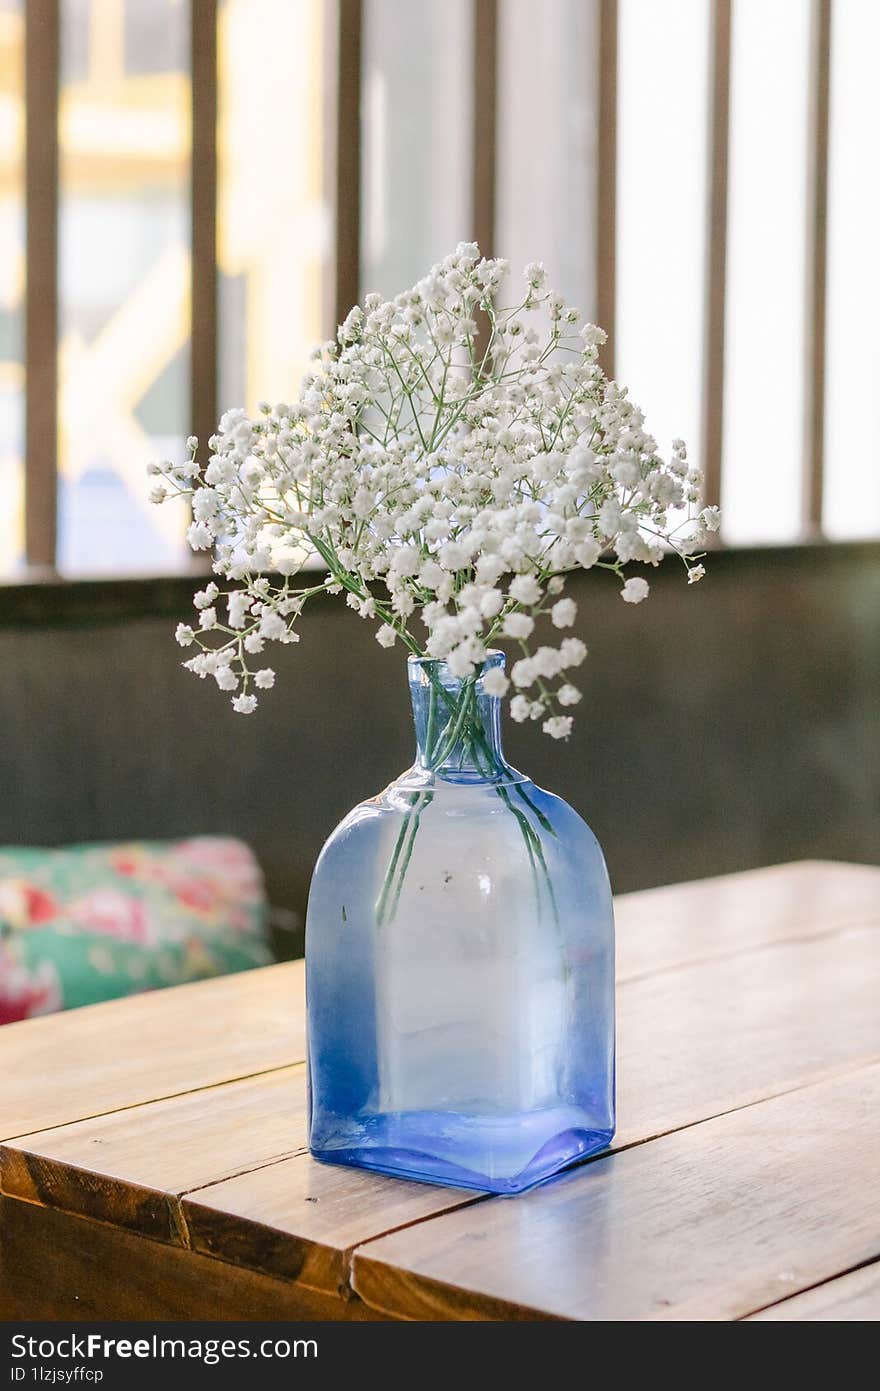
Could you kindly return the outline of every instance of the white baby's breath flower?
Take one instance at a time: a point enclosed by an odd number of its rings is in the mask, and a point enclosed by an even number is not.
[[[243,591],[234,591],[227,596],[227,604],[229,625],[234,628],[239,629],[244,626],[245,618],[251,603],[250,595]]]
[[[496,616],[501,610],[504,604],[504,596],[500,590],[492,588],[488,590],[481,598],[479,604],[480,612],[483,618],[489,619]]]
[[[452,675],[462,680],[473,675],[475,668],[475,663],[471,656],[469,643],[465,642],[452,650],[448,655],[446,661],[447,666]]]
[[[515,577],[509,587],[509,593],[516,602],[531,606],[537,604],[541,597],[541,588],[536,578],[532,575],[523,574]]]
[[[242,694],[233,698],[232,703],[233,708],[237,713],[246,714],[252,713],[257,707],[257,698],[252,694]]]
[[[582,698],[582,693],[572,684],[566,683],[559,687],[556,693],[556,698],[559,704],[566,707],[576,705]]]
[[[577,607],[575,601],[569,597],[558,600],[551,608],[551,618],[555,627],[562,628],[571,626],[575,620],[577,613]]]
[[[194,633],[193,629],[190,625],[179,623],[176,628],[175,633],[175,638],[178,644],[183,647],[190,646],[194,639]]]
[[[261,689],[269,689],[273,687],[275,683],[275,673],[273,669],[269,668],[265,668],[257,671],[254,677],[254,682],[257,687]]]
[[[576,689],[565,682],[555,692],[545,684],[584,660],[587,647],[577,638],[532,647],[538,625],[565,630],[576,620],[576,603],[563,595],[568,571],[606,565],[619,575],[630,563],[657,564],[665,546],[684,560],[691,585],[703,574],[694,554],[720,522],[716,507],[701,507],[701,472],[689,464],[682,440],[665,460],[625,387],[606,380],[596,357],[606,336],[552,290],[541,262],[530,263],[518,309],[494,302],[507,274],[506,262],[481,259],[476,245],[462,244],[412,287],[389,301],[372,294],[350,312],[334,340],[314,352],[295,400],[261,403],[254,418],[241,408],[226,410],[208,444],[204,470],[196,460],[196,439],[187,440],[188,459],[149,466],[156,502],[176,493],[192,499],[188,543],[197,551],[212,551],[213,572],[224,579],[224,628],[217,619],[219,587],[212,582],[197,596],[200,636],[183,623],[177,641],[202,648],[186,665],[200,678],[212,674],[225,687],[237,679],[236,709],[249,714],[265,676],[249,665],[268,642],[293,643],[300,639],[292,626],[306,601],[318,592],[343,596],[356,614],[378,621],[378,642],[447,661],[459,681],[472,682],[499,632],[523,649],[509,680],[495,667],[483,679],[486,691],[507,694],[514,719],[542,721],[550,737],[566,737],[568,717],[552,711],[575,701]],[[622,584],[626,602],[641,602],[649,588],[640,577]],[[476,332],[478,310],[491,309],[488,345]],[[327,567],[324,579],[300,572],[315,556]]]
[[[482,678],[482,686],[485,693],[493,697],[503,697],[509,689],[510,682],[500,667],[493,667]]]
[[[283,618],[277,612],[264,610],[260,619],[258,632],[262,638],[272,641],[282,640],[287,634],[288,630]]]
[[[687,569],[687,574],[688,584],[693,584],[699,582],[705,575],[706,571],[704,565],[698,564]]]
[[[189,526],[186,533],[188,543],[194,551],[209,549],[213,543],[213,536],[207,525],[203,522],[196,522]]]
[[[588,649],[581,639],[570,637],[564,639],[560,645],[560,656],[562,668],[565,669],[582,664],[588,653]]]
[[[504,619],[502,625],[502,631],[505,636],[516,639],[524,639],[529,637],[534,628],[534,621],[529,615],[522,613],[510,613]]]
[[[197,591],[193,600],[194,607],[198,609],[204,609],[213,604],[219,593],[218,587],[214,582],[210,582],[208,586],[203,590]]]
[[[648,596],[650,589],[648,582],[641,577],[632,577],[626,581],[621,590],[621,596],[625,602],[632,604],[640,603]]]
[[[564,739],[568,738],[571,732],[573,721],[572,716],[553,716],[544,721],[542,728],[544,732],[554,739]]]
[[[519,688],[526,688],[532,685],[538,675],[533,658],[522,658],[515,663],[511,672],[511,679],[514,685]]]

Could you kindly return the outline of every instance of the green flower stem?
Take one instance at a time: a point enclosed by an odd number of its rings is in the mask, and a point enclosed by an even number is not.
[[[431,669],[427,668],[430,685],[426,738],[427,770],[434,773],[447,760],[458,744],[470,752],[477,769],[487,777],[502,777],[506,769],[496,758],[479,720],[476,703],[476,676],[463,682],[457,698],[449,693]],[[412,793],[376,905],[376,920],[380,928],[394,919],[423,813],[434,798],[434,790]],[[554,889],[539,835],[525,811],[514,804],[508,785],[496,782],[494,791],[517,821],[529,860],[537,908],[540,913],[542,881],[554,918],[558,922],[558,912]],[[515,784],[516,792],[544,831],[555,836],[551,823],[520,784]],[[438,697],[449,711],[445,725],[434,738]]]

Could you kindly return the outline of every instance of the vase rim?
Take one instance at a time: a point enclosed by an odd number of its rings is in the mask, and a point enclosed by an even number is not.
[[[506,660],[506,654],[500,649],[487,649],[479,673],[484,674],[487,670],[503,664]],[[445,667],[447,663],[445,658],[409,655],[407,659],[408,665],[413,668],[418,667]]]

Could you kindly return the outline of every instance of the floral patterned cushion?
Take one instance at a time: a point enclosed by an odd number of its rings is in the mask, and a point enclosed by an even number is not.
[[[261,871],[250,849],[237,839],[206,836],[183,841],[71,846],[63,849],[0,848],[0,1024],[150,989],[264,965],[272,959],[267,943],[266,906]]]

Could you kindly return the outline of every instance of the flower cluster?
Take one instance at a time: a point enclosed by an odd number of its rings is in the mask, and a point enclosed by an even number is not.
[[[692,583],[705,573],[693,552],[718,525],[717,508],[700,508],[700,479],[679,439],[665,461],[625,388],[605,378],[596,358],[606,335],[548,289],[542,264],[527,266],[523,292],[510,308],[499,304],[508,269],[504,261],[481,259],[476,244],[462,244],[412,288],[388,302],[369,294],[316,355],[295,403],[263,404],[255,420],[239,408],[224,413],[204,468],[197,462],[194,438],[187,463],[154,465],[154,501],[176,493],[193,499],[188,541],[195,550],[214,550],[214,572],[234,586],[222,592],[213,581],[196,596],[197,621],[177,627],[178,643],[200,649],[186,666],[231,693],[235,710],[249,714],[275,674],[259,660],[268,644],[298,642],[297,621],[308,598],[321,591],[339,592],[361,617],[376,622],[378,643],[445,660],[462,680],[474,676],[491,645],[510,641],[518,654],[508,677],[496,668],[484,678],[493,695],[508,695],[515,720],[540,720],[549,736],[567,737],[580,693],[571,676],[587,655],[586,645],[572,634],[576,603],[564,593],[567,575],[575,569],[605,569],[622,579],[622,600],[639,604],[650,592],[647,580],[622,573],[633,562],[655,567],[669,548],[680,555]],[[535,640],[541,623],[549,638]]]

